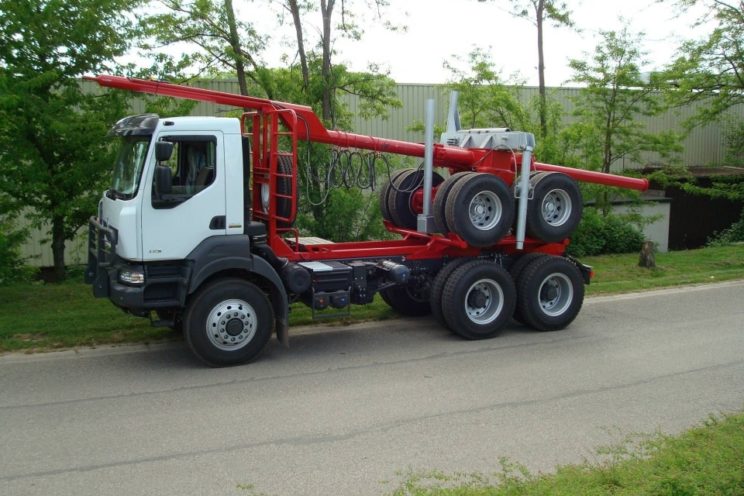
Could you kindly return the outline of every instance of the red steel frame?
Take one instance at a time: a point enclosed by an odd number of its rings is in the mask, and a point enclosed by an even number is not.
[[[418,157],[424,157],[424,144],[368,136],[326,129],[311,107],[162,82],[106,75],[85,78],[104,86],[139,92],[215,103],[243,108],[246,112],[241,120],[243,130],[252,136],[253,192],[253,217],[266,221],[269,244],[276,253],[293,261],[393,257],[404,257],[408,259],[435,259],[447,256],[476,256],[482,251],[471,247],[455,234],[435,235],[399,228],[386,221],[386,228],[403,236],[401,240],[350,242],[300,246],[295,228],[280,227],[279,223],[290,224],[293,219],[277,216],[277,200],[281,197],[290,202],[293,218],[297,204],[297,142],[303,140],[333,145],[339,147],[365,149],[380,153],[387,153]],[[480,149],[465,149],[454,146],[434,144],[434,166],[447,168],[452,172],[467,170],[495,174],[511,186],[516,178],[517,164],[521,163],[521,155],[502,150]],[[560,172],[580,181],[643,191],[648,188],[648,180],[614,175],[537,162],[533,159],[532,170]],[[291,194],[278,193],[277,183],[279,178],[289,176],[278,169],[278,159],[282,155],[292,157]],[[558,255],[563,254],[568,242],[546,244],[538,240],[528,238],[525,243],[524,252],[538,251]],[[506,254],[517,252],[515,236],[506,236],[491,249]],[[260,187],[268,182],[271,192],[269,210],[264,214],[261,206]],[[280,151],[279,141],[283,138],[291,143],[291,151]],[[422,204],[421,193],[417,192],[412,200],[413,206]]]

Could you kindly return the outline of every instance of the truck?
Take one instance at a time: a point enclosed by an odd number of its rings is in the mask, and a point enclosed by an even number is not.
[[[103,75],[88,78],[105,87],[221,104],[243,109],[241,117],[160,117],[154,114],[129,116],[116,123],[110,132],[119,142],[110,188],[103,193],[96,215],[90,218],[86,278],[96,297],[107,298],[127,313],[151,319],[152,324],[180,329],[193,354],[210,366],[228,366],[256,360],[273,336],[288,347],[290,305],[300,301],[311,308],[314,316],[347,315],[351,305],[370,304],[377,293],[395,310],[405,316],[433,315],[437,322],[467,340],[496,337],[512,319],[542,332],[566,328],[578,316],[593,270],[565,253],[571,236],[581,218],[583,203],[578,181],[641,190],[649,188],[647,180],[542,163],[534,159],[534,135],[502,128],[460,129],[455,94],[451,98],[446,130],[437,144],[433,139],[433,101],[427,106],[425,143],[415,143],[327,129],[310,107],[158,81]],[[305,143],[325,144],[336,150],[363,150],[374,155],[393,154],[423,158],[423,166],[393,171],[378,192],[384,226],[396,239],[335,242],[305,236],[294,226],[301,192],[298,177],[303,158],[299,151]]]

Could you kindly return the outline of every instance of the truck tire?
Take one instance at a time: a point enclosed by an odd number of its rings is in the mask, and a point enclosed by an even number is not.
[[[289,219],[288,221],[282,220],[277,220],[277,227],[291,227],[295,220],[297,213],[292,211],[292,204],[291,199],[283,197],[277,197],[276,202],[276,212],[277,216]],[[281,176],[277,178],[277,194],[288,195],[292,195],[292,181],[291,177]],[[282,174],[292,174],[292,158],[281,155],[277,157],[278,171]],[[264,213],[268,215],[270,196],[270,187],[268,183],[261,184],[260,192],[261,198],[261,206]]]
[[[496,176],[484,173],[474,173],[457,182],[447,196],[446,205],[446,222],[451,229],[470,245],[476,247],[486,247],[494,245],[507,234],[512,225],[514,217],[514,202],[512,193],[503,181]]]
[[[396,285],[379,291],[382,298],[393,310],[404,316],[417,317],[428,315],[431,311],[427,295],[421,294],[416,294],[409,285]]]
[[[380,190],[379,202],[382,216],[385,220],[392,222],[392,218],[388,206],[388,199],[391,191],[393,191],[392,184],[398,176],[414,169],[404,169],[402,170],[394,171],[390,176],[388,181],[386,181]]]
[[[548,242],[558,242],[570,236],[578,225],[581,218],[583,206],[582,196],[576,181],[564,174],[556,173],[537,174],[533,179],[533,198],[528,204],[526,229],[529,236]]]
[[[257,286],[250,282],[235,278],[216,280],[202,288],[189,303],[184,318],[184,333],[189,347],[196,356],[210,366],[217,367],[233,365],[248,362],[258,357],[270,339],[274,323],[274,315],[268,298]]]
[[[537,260],[549,256],[542,253],[528,253],[520,256],[512,265],[509,270],[509,272],[515,284],[515,287],[518,289],[520,285],[521,275],[526,267]],[[521,312],[519,302],[519,290],[517,292],[517,304],[513,316],[516,321],[520,323],[525,323],[524,319]]]
[[[446,201],[450,191],[455,184],[472,173],[473,172],[458,172],[444,180],[444,181],[439,187],[434,198],[432,210],[437,231],[442,234],[446,234],[452,229],[447,225],[446,218]]]
[[[411,229],[416,229],[418,213],[413,209],[412,198],[416,191],[423,188],[423,178],[424,174],[423,170],[415,170],[411,169],[409,172],[399,175],[392,183],[392,187],[388,197],[388,210],[395,225],[402,228]],[[436,187],[444,181],[441,175],[435,172],[432,177],[432,187]]]
[[[445,285],[442,295],[442,309],[448,327],[463,338],[473,340],[495,337],[509,321],[513,313],[516,300],[516,292],[513,281],[507,271],[492,261],[476,260],[462,265],[452,272]]]
[[[444,327],[448,327],[442,309],[442,295],[444,287],[452,272],[461,266],[465,263],[472,261],[470,258],[458,258],[450,261],[439,270],[432,283],[430,293],[430,304],[431,312],[437,322]]]
[[[582,276],[577,266],[565,258],[556,256],[546,256],[535,260],[524,269],[518,281],[518,303],[520,312],[526,324],[539,331],[551,331],[563,329],[571,323],[577,316],[582,306],[584,297],[584,284]]]
[[[288,218],[290,221],[278,221],[277,225],[280,227],[291,227],[294,223],[297,213],[292,211],[292,203],[290,198],[277,197],[277,215]],[[277,193],[284,195],[292,195],[292,179],[289,177],[277,177]],[[292,158],[285,156],[278,156],[279,173],[292,175]]]

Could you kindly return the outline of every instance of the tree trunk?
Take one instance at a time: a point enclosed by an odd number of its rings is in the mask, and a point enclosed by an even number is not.
[[[322,50],[322,61],[321,74],[323,82],[322,103],[322,118],[326,123],[330,123],[331,128],[335,127],[333,111],[333,91],[331,77],[331,24],[332,16],[335,0],[321,0],[321,10],[323,21]]]
[[[299,8],[297,0],[288,0],[288,6],[292,16],[296,32],[298,52],[300,60],[302,77],[303,79],[303,89],[306,90],[309,86],[309,72],[304,45],[304,39]]]
[[[62,216],[54,216],[52,220],[52,246],[54,269],[54,274],[55,280],[60,281],[64,279],[66,274],[64,257],[65,251],[64,220]]]
[[[247,96],[248,92],[243,54],[238,33],[232,1],[233,0],[224,0],[224,7],[226,12],[230,39],[229,42],[232,49],[235,55],[235,65],[238,82],[241,95]]]
[[[542,140],[548,135],[547,122],[547,109],[545,79],[545,69],[543,43],[543,23],[545,15],[545,0],[538,0],[536,7],[536,19],[537,33],[538,55],[539,96],[538,113],[539,113],[541,138]]]

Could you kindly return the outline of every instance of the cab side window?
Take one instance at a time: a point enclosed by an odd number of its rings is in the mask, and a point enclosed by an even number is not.
[[[173,151],[169,161],[161,163],[171,168],[172,178],[172,186],[167,203],[177,204],[185,201],[207,188],[215,181],[216,173],[216,138],[211,136],[169,136],[162,139],[173,143]]]

